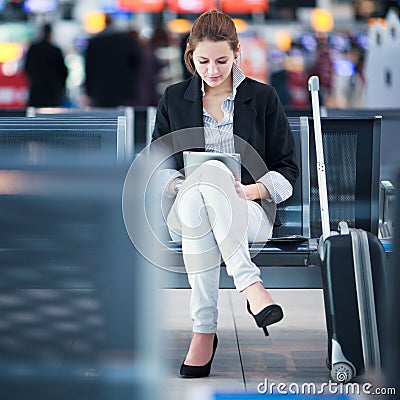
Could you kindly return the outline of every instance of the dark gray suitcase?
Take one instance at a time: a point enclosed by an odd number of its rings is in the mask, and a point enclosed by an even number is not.
[[[354,376],[366,373],[379,373],[381,364],[381,347],[383,332],[383,325],[381,321],[386,305],[386,291],[381,289],[386,286],[385,257],[384,248],[376,236],[360,229],[348,229],[346,222],[340,222],[339,227],[339,232],[330,232],[327,189],[323,153],[318,94],[319,86],[318,77],[311,77],[308,83],[312,98],[312,102],[317,159],[317,166],[323,236],[320,241],[320,253],[322,260],[322,273],[328,340],[328,350],[327,365],[331,372],[331,376],[334,381],[344,383],[350,381]]]
[[[375,235],[360,229],[353,229],[348,233],[329,237],[324,241],[323,250],[322,275],[324,291],[324,298],[328,339],[328,351],[327,364],[331,371],[332,379],[336,382],[347,382],[354,376],[372,372],[375,374],[380,371],[381,359],[381,346],[383,334],[382,318],[384,314],[386,305],[385,295],[381,289],[385,284],[385,253],[382,245]]]

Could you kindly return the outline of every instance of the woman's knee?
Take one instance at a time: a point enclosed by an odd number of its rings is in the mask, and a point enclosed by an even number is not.
[[[188,222],[191,221],[196,221],[200,219],[200,212],[204,205],[204,200],[200,191],[194,186],[190,186],[181,189],[181,193],[180,193],[176,200],[177,204],[178,212],[180,219]]]

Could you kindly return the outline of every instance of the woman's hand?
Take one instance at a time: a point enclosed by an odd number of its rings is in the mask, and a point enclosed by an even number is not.
[[[168,190],[171,195],[175,195],[176,196],[182,185],[184,181],[184,179],[179,177],[179,178],[174,179],[171,183]]]
[[[256,184],[244,185],[239,182],[240,181],[235,181],[235,186],[236,192],[238,195],[240,197],[247,200],[252,200],[265,199],[270,197],[270,195],[268,191],[264,185],[260,182],[254,183]]]

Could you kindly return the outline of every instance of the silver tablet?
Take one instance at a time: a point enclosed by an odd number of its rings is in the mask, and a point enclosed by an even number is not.
[[[231,171],[236,180],[240,181],[241,177],[241,161],[240,154],[236,153],[228,153],[208,152],[188,151],[184,151],[183,156],[185,171],[185,175],[188,176],[200,165],[206,161],[213,160],[217,160],[223,162]]]

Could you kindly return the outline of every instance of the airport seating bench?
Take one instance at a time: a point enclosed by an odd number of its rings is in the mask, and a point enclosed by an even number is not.
[[[318,250],[318,240],[321,234],[318,189],[314,140],[313,121],[311,117],[290,117],[289,121],[295,142],[297,159],[300,169],[300,176],[295,185],[292,197],[278,206],[277,212],[284,225],[274,230],[273,239],[260,249],[256,247],[256,255],[253,260],[260,268],[265,286],[269,288],[321,288],[320,261]],[[322,126],[330,212],[331,216],[331,229],[336,230],[339,221],[346,220],[350,227],[363,228],[378,235],[379,181],[381,118],[377,117],[324,117],[321,122]],[[189,287],[184,269],[180,244],[169,243],[169,251],[166,268],[162,271],[164,287],[179,288]],[[220,288],[233,288],[233,281],[222,264],[220,284]],[[301,240],[284,240],[280,238],[293,235],[304,236]]]

